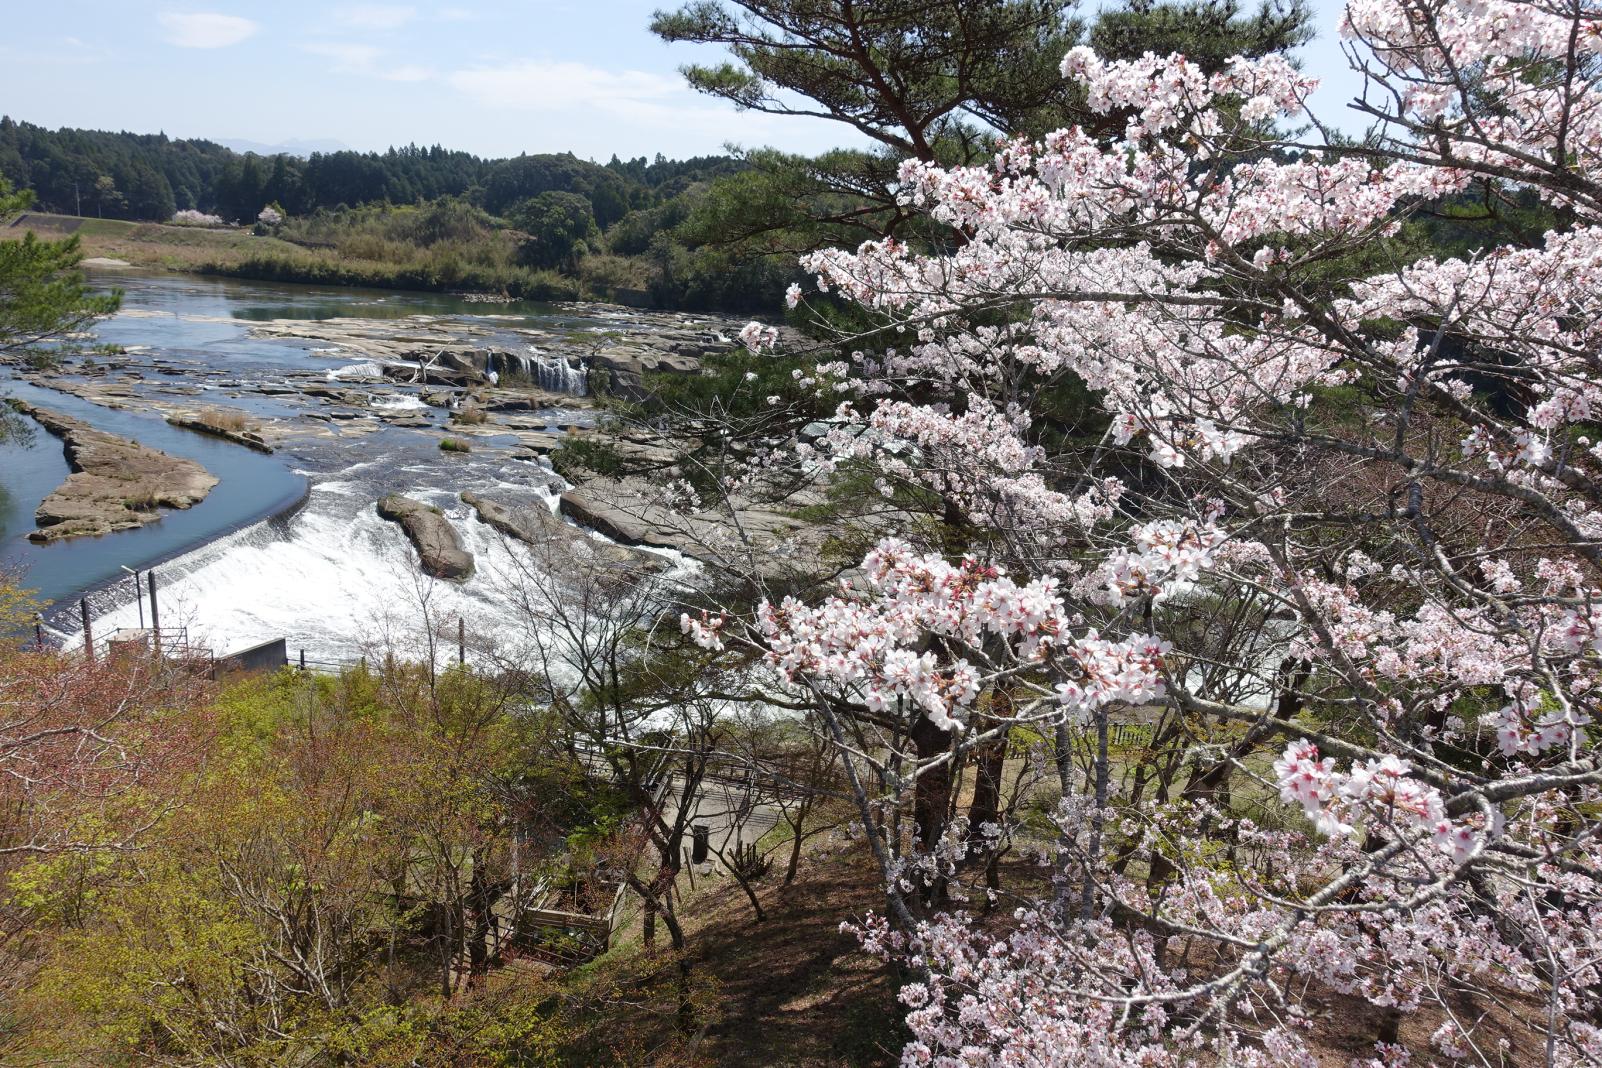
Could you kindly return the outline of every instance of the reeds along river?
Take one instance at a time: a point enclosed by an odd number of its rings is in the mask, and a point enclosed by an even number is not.
[[[58,440],[40,431],[30,441],[0,445],[0,563],[55,606],[46,616],[52,634],[65,645],[80,641],[76,598],[89,596],[99,633],[139,622],[132,582],[121,569],[157,566],[163,626],[188,626],[191,638],[221,653],[282,636],[313,660],[354,659],[386,644],[418,650],[424,616],[453,625],[459,616],[476,635],[521,627],[513,588],[518,570],[513,548],[460,503],[459,492],[474,489],[508,503],[554,503],[555,475],[484,440],[467,456],[441,454],[437,433],[391,427],[358,436],[306,436],[269,456],[171,426],[133,403],[121,411],[10,379],[0,389],[72,414],[100,428],[200,462],[222,480],[206,501],[138,530],[50,545],[28,543],[33,509],[68,473]],[[381,294],[118,272],[113,281],[125,290],[123,312],[96,327],[99,340],[128,347],[135,361],[156,368],[145,376],[154,392],[178,382],[215,394],[219,404],[268,416],[285,414],[282,401],[237,389],[314,369],[319,376],[353,359],[311,338],[255,338],[247,329],[254,321],[355,316],[400,319],[413,314],[482,319],[489,331],[514,331],[520,321],[547,323],[561,312],[535,307],[492,309],[431,295]],[[461,585],[421,578],[401,529],[378,518],[372,504],[385,493],[406,493],[441,508],[477,559],[477,573]],[[421,407],[410,394],[376,386],[373,407]],[[539,352],[530,359],[553,378],[568,374]]]

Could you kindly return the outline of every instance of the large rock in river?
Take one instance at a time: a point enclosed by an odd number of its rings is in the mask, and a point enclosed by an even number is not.
[[[187,508],[203,500],[219,480],[196,461],[169,455],[97,429],[77,419],[55,411],[19,402],[12,403],[63,440],[66,459],[73,473],[39,505],[34,517],[40,529],[29,534],[31,540],[45,542],[87,535],[98,535],[140,526],[160,520],[162,508]]]
[[[553,563],[574,566],[592,565],[601,570],[616,572],[621,579],[637,579],[645,574],[663,570],[667,563],[661,556],[602,541],[567,523],[543,506],[509,506],[472,492],[463,492],[462,501],[476,510],[481,520],[503,534],[550,556]]]
[[[470,576],[474,569],[474,557],[463,548],[459,534],[442,513],[422,502],[400,495],[388,495],[378,502],[377,511],[381,518],[400,524],[419,554],[423,572],[434,577],[460,581]]]

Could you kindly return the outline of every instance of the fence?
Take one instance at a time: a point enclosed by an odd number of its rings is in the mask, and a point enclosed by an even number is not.
[[[111,661],[133,657],[145,658],[152,657],[182,666],[199,674],[210,675],[214,666],[214,659],[210,650],[191,641],[187,627],[152,627],[139,628],[120,628],[98,641],[90,634],[83,649],[92,658],[102,658]]]

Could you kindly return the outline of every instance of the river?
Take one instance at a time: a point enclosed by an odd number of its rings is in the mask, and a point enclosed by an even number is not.
[[[169,425],[141,408],[140,398],[181,389],[216,396],[228,406],[271,418],[286,415],[288,401],[245,388],[308,372],[323,375],[349,357],[312,338],[253,337],[252,323],[340,317],[403,320],[421,316],[469,324],[489,344],[520,344],[532,330],[596,328],[570,310],[538,305],[485,306],[442,296],[255,283],[120,271],[94,277],[124,289],[123,310],[94,328],[98,341],[127,347],[140,370],[126,411],[1,376],[0,390],[80,417],[103,429],[202,463],[222,481],[204,502],[137,530],[40,546],[27,540],[35,507],[67,474],[59,440],[39,430],[29,440],[0,445],[0,564],[52,605],[46,617],[52,637],[69,646],[80,640],[76,598],[90,599],[97,632],[138,623],[141,607],[123,567],[158,571],[163,626],[187,626],[190,639],[221,654],[282,636],[312,661],[349,661],[383,646],[416,651],[424,604],[435,621],[464,620],[470,633],[489,636],[515,626],[515,551],[459,501],[459,492],[472,489],[508,503],[553,503],[561,482],[510,438],[476,438],[471,455],[441,453],[438,444],[446,413],[421,406],[414,389],[375,385],[374,405],[416,409],[416,425],[347,433],[337,423],[295,439],[270,456]],[[404,493],[441,508],[477,559],[477,573],[462,585],[420,578],[400,528],[377,517],[372,503],[385,493]],[[548,412],[550,430],[584,420],[585,414],[568,408]]]

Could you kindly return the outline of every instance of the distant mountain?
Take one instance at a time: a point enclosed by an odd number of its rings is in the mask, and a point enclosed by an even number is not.
[[[221,139],[218,143],[239,153],[253,153],[264,156],[286,154],[307,159],[312,153],[326,153],[350,150],[348,146],[339,141],[330,139],[296,139],[276,144],[271,144],[242,139]]]

